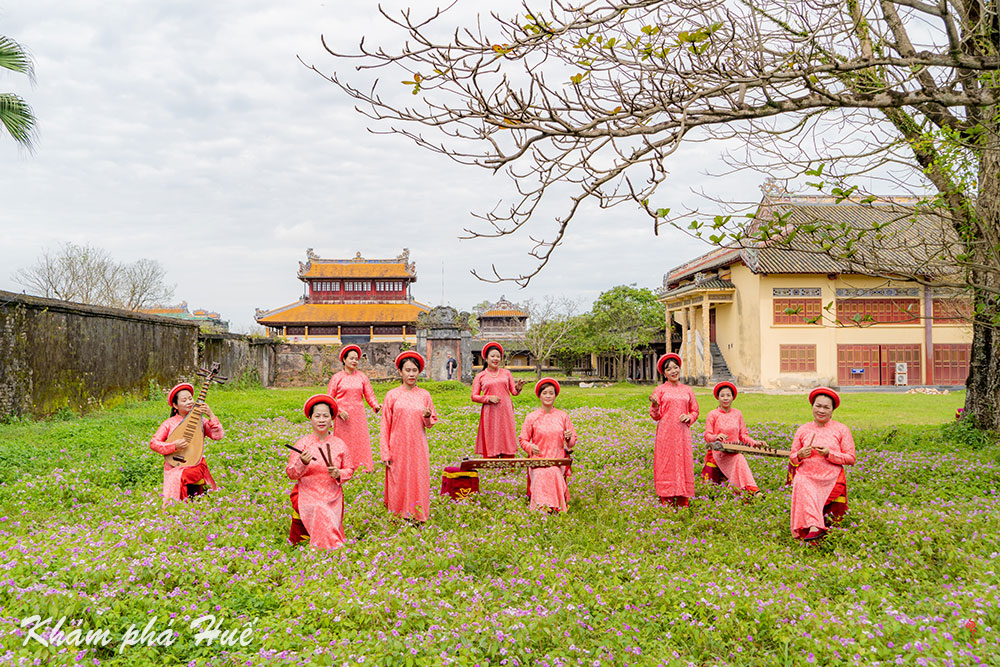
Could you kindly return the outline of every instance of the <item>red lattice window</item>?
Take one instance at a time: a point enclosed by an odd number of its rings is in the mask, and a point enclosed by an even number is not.
[[[820,324],[821,298],[773,298],[773,325],[794,324],[799,325],[806,324]]]
[[[837,318],[843,325],[849,325],[856,322],[860,324],[899,323],[918,323],[920,316],[919,299],[892,298],[878,299],[837,299]]]
[[[791,344],[779,346],[780,373],[801,373],[816,372],[817,368],[817,345]]]
[[[965,323],[970,321],[972,316],[972,309],[971,304],[968,300],[934,298],[932,301],[933,317],[934,323]]]

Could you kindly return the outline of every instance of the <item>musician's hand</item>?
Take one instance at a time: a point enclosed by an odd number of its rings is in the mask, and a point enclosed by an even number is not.
[[[540,454],[540,449],[538,445],[533,443],[531,447],[531,452],[533,456],[539,456]]]
[[[496,396],[489,396],[487,401],[491,404],[496,404],[500,402],[500,397]]]
[[[382,408],[382,406],[381,405],[377,405],[374,409],[374,413],[377,414],[379,414]]]
[[[207,420],[212,420],[216,418],[216,417],[210,407],[206,404],[202,404],[202,409],[201,411]]]
[[[307,466],[312,461],[314,457],[311,453],[307,451],[300,452],[300,460],[302,464]]]
[[[334,466],[329,466],[327,469],[332,479],[339,480],[340,476],[339,469]]]
[[[683,413],[679,419],[680,422],[686,424],[691,422],[692,421],[692,417],[690,413]]]
[[[179,451],[186,449],[189,443],[187,439],[183,438],[173,442],[175,449]]]
[[[430,418],[432,415],[432,411],[430,407],[426,407],[423,412],[423,417],[426,418]]]
[[[345,410],[346,411],[341,411],[338,413],[338,417],[343,420],[343,421],[348,422],[349,417],[347,411]]]
[[[812,446],[810,445],[804,447],[799,451],[797,455],[800,461],[803,461],[811,456],[812,452]]]
[[[391,467],[392,463],[391,458],[390,460],[386,460],[382,461],[382,462],[387,469]]]
[[[829,454],[830,451],[828,447],[822,447],[818,446],[816,447],[815,448],[815,452],[816,451],[825,457]]]
[[[564,430],[564,440],[568,442],[569,441],[570,441],[572,437],[572,433],[571,431],[567,429],[568,430]]]
[[[716,438],[716,442],[728,442],[728,435],[724,433],[720,433]]]
[[[768,446],[766,442],[767,441],[754,441],[753,446],[760,448],[767,448]]]

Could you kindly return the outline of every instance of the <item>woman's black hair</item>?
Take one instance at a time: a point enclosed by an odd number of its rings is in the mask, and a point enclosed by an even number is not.
[[[398,364],[397,369],[401,371],[404,364],[408,361],[413,363],[417,368],[419,373],[420,369],[421,371],[419,362],[414,358],[412,356],[408,356],[403,358]]]
[[[181,391],[187,391],[187,389],[180,389],[174,396],[174,398],[171,404],[171,408],[170,413],[168,418],[180,414],[176,406],[178,397]]]
[[[311,406],[310,405],[309,414],[309,418],[311,418],[315,409],[318,405],[326,405],[329,409],[332,416],[333,410],[332,406],[329,402],[325,401],[318,401]]]

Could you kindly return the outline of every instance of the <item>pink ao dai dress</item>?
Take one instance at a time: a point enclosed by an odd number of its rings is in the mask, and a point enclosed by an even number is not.
[[[790,456],[792,464],[797,467],[794,477],[792,489],[790,527],[794,536],[801,538],[808,533],[810,526],[826,528],[822,510],[839,479],[844,479],[845,487],[844,467],[852,465],[856,462],[854,441],[849,428],[844,424],[831,420],[820,426],[815,421],[802,425],[794,436]],[[813,450],[811,456],[802,462],[798,461],[797,453],[806,446],[812,446]],[[829,454],[825,457],[816,451],[817,447],[829,448]]]
[[[204,456],[196,465],[188,467],[173,467],[164,458],[163,481],[163,506],[174,500],[184,500],[187,496],[186,484],[208,485],[214,491],[217,486],[208,469]],[[163,421],[149,443],[149,448],[165,457],[177,452],[175,444],[166,442],[167,437],[184,421],[185,415],[176,414]],[[221,440],[224,436],[224,431],[217,417],[212,419],[202,421],[204,437],[214,440]]]
[[[714,444],[720,434],[727,434],[729,443],[754,445],[758,443],[750,435],[740,410],[732,408],[726,413],[719,407],[710,411],[706,419],[704,437],[706,443]],[[743,454],[739,453],[726,453],[719,451],[712,451],[714,460],[732,487],[756,492],[758,488],[748,464]]]
[[[381,413],[380,448],[381,461],[391,463],[386,469],[384,499],[387,510],[401,517],[422,521],[429,519],[430,491],[430,464],[426,429],[434,425],[438,420],[430,393],[419,387],[409,389],[404,385],[391,390],[386,394]],[[431,417],[423,417],[427,407],[431,412]]]
[[[496,374],[486,369],[477,374],[473,382],[471,396],[473,402],[481,404],[481,414],[475,448],[476,454],[489,459],[500,455],[513,456],[517,454],[517,442],[516,427],[513,410],[512,396],[518,394],[512,375],[508,369],[499,368]],[[488,401],[491,396],[499,397],[499,402],[494,404]]]
[[[295,446],[304,452],[309,452],[313,457],[308,465],[303,465],[299,453],[291,452],[286,467],[287,477],[298,482],[298,514],[308,533],[312,546],[322,549],[336,549],[343,545],[345,538],[343,528],[344,509],[342,483],[352,477],[355,468],[345,444],[341,439],[329,433],[322,440],[312,433],[299,439]],[[320,453],[321,446],[325,455],[327,444],[332,457],[330,464],[339,470],[339,481],[332,478]]]
[[[344,370],[334,374],[329,383],[327,393],[337,401],[339,410],[346,413],[348,417],[347,422],[338,416],[333,422],[333,433],[346,443],[352,462],[364,472],[371,472],[374,468],[370,437],[364,406],[365,401],[374,410],[378,409],[379,405],[367,375],[359,370],[349,374]]]
[[[688,385],[665,382],[656,388],[653,395],[659,403],[650,405],[650,416],[657,424],[654,448],[654,482],[657,495],[661,498],[680,497],[689,498],[695,495],[691,432],[691,427],[698,417],[699,407],[693,392]],[[691,414],[690,423],[682,423],[679,418],[684,414]]]
[[[575,430],[568,414],[561,410],[553,408],[548,414],[541,407],[532,412],[526,417],[521,429],[520,440],[521,448],[532,458],[565,458],[567,447],[571,449],[575,446],[577,438]],[[566,511],[568,504],[567,468],[562,465],[540,468],[529,468],[531,494],[530,509],[545,507],[558,511]],[[538,455],[532,454],[532,445],[537,445],[540,451]],[[568,441],[564,438],[567,430],[571,434]]]

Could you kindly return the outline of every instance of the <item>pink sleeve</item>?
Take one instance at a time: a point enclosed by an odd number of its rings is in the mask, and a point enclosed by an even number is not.
[[[482,373],[476,375],[472,386],[471,395],[471,400],[476,403],[482,404],[486,404],[488,397],[482,394]]]
[[[203,431],[206,436],[213,440],[221,440],[224,436],[224,431],[218,418],[214,417],[213,419],[203,421]]]
[[[804,446],[804,438],[803,427],[800,427],[796,432],[791,446],[790,455],[790,464],[797,467],[801,462],[797,459],[797,454]]]
[[[336,398],[336,391],[338,387],[339,381],[339,373],[332,376],[328,384],[327,394],[335,398]]]
[[[659,421],[662,416],[662,397],[659,391],[659,387],[653,391],[652,396],[657,398],[659,402],[655,404],[651,402],[649,413],[651,418],[655,421]]]
[[[564,430],[570,431],[570,438],[567,442],[564,438],[565,447],[566,445],[570,449],[575,448],[577,441],[577,434],[568,414],[564,414]]]
[[[338,468],[339,474],[339,481],[342,482],[346,481],[352,478],[355,468],[345,445],[341,445],[339,458],[340,464]]]
[[[425,408],[429,407],[431,411],[431,417],[423,417],[423,424],[426,429],[436,424],[438,420],[432,398],[428,392],[426,396]]]
[[[368,376],[363,376],[363,393],[366,401],[371,408],[376,410],[379,409],[379,405]]]
[[[848,427],[842,425],[842,432],[840,442],[842,452],[837,453],[832,451],[828,454],[827,459],[834,464],[843,466],[848,465],[854,465],[856,461],[855,450],[855,446],[852,435]]]
[[[531,454],[531,445],[533,444],[531,441],[535,419],[534,412],[528,414],[523,422],[519,438],[519,443],[522,450],[526,452],[530,456]]]
[[[393,401],[390,394],[387,394],[381,413],[380,436],[380,460],[384,462],[391,462],[391,452],[389,446],[393,406]]]
[[[149,444],[149,448],[153,451],[165,456],[176,452],[176,446],[172,443],[166,443],[165,439],[169,436],[168,419],[162,423],[153,436]]]
[[[699,413],[699,406],[695,397],[693,390],[688,386],[689,400],[688,411],[692,418],[692,423],[698,419]]]
[[[307,466],[302,463],[299,453],[293,451],[290,453],[286,468],[286,475],[293,480],[299,480],[304,475]]]
[[[717,412],[713,410],[709,412],[706,418],[704,434],[704,439],[706,443],[714,443],[719,435],[716,431]]]
[[[517,388],[511,372],[507,370],[507,380],[509,393],[513,396],[519,394],[521,390]]]
[[[739,434],[740,442],[751,445],[755,445],[758,441],[754,440],[750,434],[748,428],[742,415],[740,412],[739,421]]]

